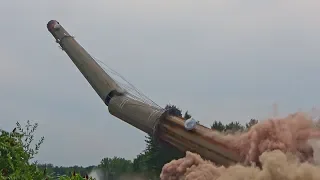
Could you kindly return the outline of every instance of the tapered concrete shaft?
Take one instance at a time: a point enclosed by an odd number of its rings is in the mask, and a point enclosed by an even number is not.
[[[56,41],[67,54],[96,92],[108,107],[110,113],[114,116],[141,130],[142,131],[152,135],[156,138],[165,141],[183,151],[191,151],[196,152],[208,159],[222,165],[228,165],[240,161],[239,155],[233,151],[229,149],[227,145],[218,137],[214,140],[210,139],[205,135],[211,131],[211,130],[200,125],[197,125],[193,131],[188,131],[183,127],[184,119],[168,115],[164,109],[150,105],[130,97],[126,93],[98,64],[80,44],[55,20],[50,20],[47,25],[48,30],[52,34]]]

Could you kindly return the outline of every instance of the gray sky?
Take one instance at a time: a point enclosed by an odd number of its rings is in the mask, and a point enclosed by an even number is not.
[[[46,28],[46,23],[52,19],[56,19],[94,56],[103,61],[123,75],[157,103],[163,106],[169,102],[177,105],[184,110],[189,110],[194,117],[205,125],[209,125],[214,120],[229,122],[233,120],[244,122],[250,118],[264,118],[270,116],[273,102],[279,103],[279,110],[283,115],[301,108],[307,110],[319,105],[320,99],[319,93],[320,61],[320,0],[274,0],[264,1],[248,0],[244,1],[230,0],[192,1],[188,0],[160,1],[138,0],[134,1],[114,0],[76,0],[34,0],[29,2],[17,0],[1,1],[0,12],[1,27],[0,60],[0,84],[1,114],[0,127],[10,131],[18,120],[23,123],[29,119],[40,124],[36,135],[46,138],[37,159],[41,162],[50,162],[56,165],[85,165],[98,164],[103,157],[119,156],[132,159],[145,148],[144,138],[145,134],[109,115],[107,108],[64,52],[59,49],[53,38]]]

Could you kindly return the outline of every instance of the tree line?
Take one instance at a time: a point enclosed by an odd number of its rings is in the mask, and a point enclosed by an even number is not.
[[[33,146],[34,133],[38,125],[37,123],[32,124],[27,120],[27,125],[23,128],[18,122],[16,127],[12,132],[8,132],[1,130],[0,139],[0,161],[1,179],[45,179],[78,179],[89,178],[88,175],[93,169],[99,169],[109,179],[116,179],[124,174],[138,174],[151,179],[158,179],[160,173],[164,164],[168,163],[172,160],[184,157],[185,153],[180,151],[174,147],[164,142],[156,142],[150,134],[145,137],[146,147],[134,160],[129,160],[119,157],[107,157],[102,159],[98,165],[86,167],[76,166],[69,167],[55,166],[52,164],[39,164],[35,161],[31,163],[32,160],[39,150],[40,146],[44,140],[44,136]],[[219,121],[214,121],[210,128],[221,132],[246,130],[259,121],[252,119],[244,125],[243,125],[236,121],[225,124]],[[168,105],[165,107],[170,115],[181,117],[188,119],[192,117],[187,111],[183,114],[179,108],[173,105]],[[2,156],[4,154],[7,156]]]

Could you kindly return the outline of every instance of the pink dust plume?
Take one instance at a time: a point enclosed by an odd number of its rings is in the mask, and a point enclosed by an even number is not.
[[[288,154],[293,155],[296,159],[295,164],[305,162],[311,167],[314,161],[313,156],[314,150],[308,142],[311,139],[316,139],[320,138],[320,131],[312,120],[312,118],[303,113],[295,113],[283,118],[278,118],[268,119],[252,126],[248,131],[235,134],[224,134],[216,132],[217,131],[208,132],[207,136],[213,139],[218,136],[230,149],[234,149],[241,155],[242,159],[241,164],[252,167],[246,167],[239,164],[228,168],[215,166],[212,162],[203,160],[200,156],[189,152],[186,153],[186,157],[178,160],[174,160],[164,166],[160,176],[161,180],[189,180],[193,179],[198,180],[217,179],[223,176],[225,177],[224,172],[229,171],[230,168],[251,168],[252,176],[253,171],[258,174],[264,171],[264,168],[271,168],[270,163],[276,164],[282,158],[283,164],[278,168],[286,168],[282,166],[286,165],[291,162],[286,160]],[[320,177],[320,167],[314,171],[313,176]],[[280,159],[275,159],[267,155],[274,152],[273,157],[279,156]],[[261,164],[262,170],[254,166],[254,164]],[[229,179],[238,179],[236,178],[226,178]],[[298,169],[301,166],[296,165]],[[229,172],[230,176],[233,172]],[[261,178],[264,179],[271,179],[269,178]],[[252,179],[248,177],[247,179]]]

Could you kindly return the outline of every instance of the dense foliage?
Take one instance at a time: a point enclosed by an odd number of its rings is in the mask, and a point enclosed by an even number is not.
[[[16,128],[14,128],[12,132],[8,132],[3,130],[0,130],[0,179],[6,180],[34,180],[53,179],[53,177],[48,174],[46,168],[40,168],[36,161],[31,162],[34,157],[38,152],[40,147],[44,140],[44,137],[41,137],[37,143],[33,144],[34,138],[34,133],[39,124],[36,123],[31,125],[30,121],[27,121],[27,125],[23,128],[21,127],[20,123],[16,122]],[[71,180],[83,179],[79,174],[73,173],[71,177],[65,176],[61,176],[59,180],[66,180],[73,179]]]
[[[110,180],[112,179],[116,179],[124,174],[139,174],[150,179],[158,179],[159,175],[164,164],[174,159],[180,158],[184,156],[184,152],[181,152],[174,147],[163,142],[157,142],[150,136],[146,136],[146,149],[138,155],[133,161],[118,157],[109,158],[107,157],[102,159],[99,165],[86,167],[77,166],[69,167],[60,167],[49,164],[37,164],[37,162],[31,162],[34,157],[38,152],[40,147],[44,140],[42,136],[37,143],[33,144],[34,138],[34,133],[38,125],[37,123],[33,125],[28,120],[26,125],[23,129],[19,123],[17,123],[17,127],[11,132],[0,130],[0,179],[17,180],[32,179],[36,180],[49,179],[72,180],[81,179],[89,179],[88,174],[93,170],[98,170],[103,173],[103,176]],[[214,121],[211,127],[212,129],[223,132],[228,131],[246,130],[259,121],[252,119],[244,126],[237,122],[233,122],[225,124],[219,121]],[[170,115],[182,117],[186,119],[192,118],[188,111],[183,114],[181,110],[175,106],[171,105],[167,105],[166,108]]]
[[[33,125],[32,126],[28,120],[26,127],[26,130],[22,129],[20,124],[18,122],[16,128],[12,132],[8,132],[1,130],[0,141],[0,154],[1,152],[0,161],[1,179],[43,179],[46,175],[41,171],[40,171],[36,165],[36,162],[30,163],[33,158],[38,152],[39,148],[42,143],[44,139],[43,137],[36,143],[34,149],[32,146],[32,142],[34,138],[33,134],[37,127],[37,124]]]

